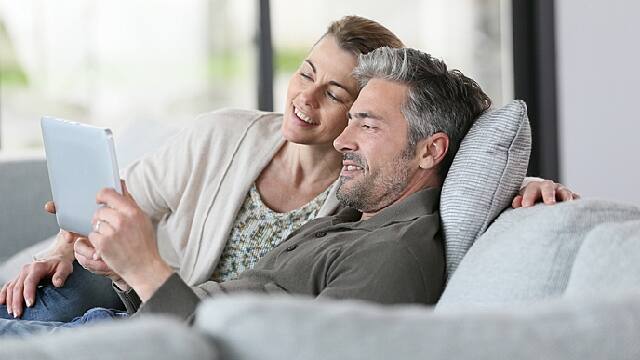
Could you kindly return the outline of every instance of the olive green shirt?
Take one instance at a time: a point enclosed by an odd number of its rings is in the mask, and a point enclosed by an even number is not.
[[[418,192],[398,203],[384,209],[368,220],[360,220],[362,213],[348,207],[336,215],[312,220],[290,235],[288,239],[264,256],[253,269],[242,273],[238,279],[221,283],[209,282],[193,289],[183,282],[177,274],[173,274],[143,306],[134,291],[118,292],[130,313],[166,313],[176,315],[186,320],[192,319],[197,305],[203,298],[243,292],[309,295],[318,298],[349,299],[367,300],[386,304],[409,303],[433,304],[439,299],[445,283],[445,262],[438,209],[440,188],[430,188]]]

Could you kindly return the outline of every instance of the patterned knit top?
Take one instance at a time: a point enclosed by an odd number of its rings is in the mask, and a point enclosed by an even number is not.
[[[286,239],[288,235],[299,228],[308,221],[314,219],[325,201],[332,187],[331,185],[323,192],[304,206],[285,213],[277,213],[264,204],[254,182],[248,193],[235,219],[231,232],[221,256],[220,260],[212,276],[212,280],[220,282],[236,279],[240,273],[253,268],[259,259]]]

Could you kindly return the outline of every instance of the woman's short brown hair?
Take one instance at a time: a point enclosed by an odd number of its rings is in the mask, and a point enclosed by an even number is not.
[[[339,20],[332,22],[321,39],[329,35],[333,36],[337,41],[340,47],[357,55],[367,53],[381,47],[401,48],[405,46],[398,37],[388,29],[377,22],[372,20],[357,16],[345,16]]]

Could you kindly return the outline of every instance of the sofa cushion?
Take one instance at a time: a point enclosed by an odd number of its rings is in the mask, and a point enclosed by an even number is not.
[[[217,346],[212,340],[170,317],[157,316],[145,317],[123,321],[113,321],[90,324],[81,329],[69,328],[57,328],[55,333],[45,332],[41,334],[27,334],[12,336],[4,336],[0,338],[0,359],[7,360],[79,360],[84,359],[101,360],[124,359],[149,360],[168,360],[172,359],[191,360],[205,359],[210,360],[220,359]]]
[[[576,257],[566,289],[565,296],[581,298],[596,296],[605,293],[609,294],[626,292],[630,289],[638,288],[640,281],[640,220],[633,220],[624,222],[600,225],[588,234]]]
[[[541,204],[531,208],[512,209],[504,212],[478,240],[470,250],[449,282],[437,306],[438,311],[461,308],[512,304],[520,302],[528,302],[561,295],[565,291],[577,253],[587,234],[599,224],[622,221],[640,218],[640,208],[600,200],[577,200],[550,206]]]
[[[203,302],[196,315],[196,328],[214,338],[220,347],[223,359],[321,359],[325,360],[362,359],[426,359],[435,360],[458,359],[481,360],[486,359],[557,360],[640,359],[640,294],[637,290],[623,296],[603,296],[575,301],[560,299],[512,309],[498,309],[474,312],[434,313],[426,306],[382,306],[356,301],[316,301],[287,298],[243,297],[224,297]]]
[[[526,105],[523,101],[515,100],[500,109],[487,113],[478,118],[462,142],[444,182],[441,197],[440,211],[444,233],[448,278],[452,275],[461,260],[473,243],[487,228],[490,223],[507,207],[511,204],[513,198],[519,190],[526,173],[531,147],[531,133],[526,110]]]

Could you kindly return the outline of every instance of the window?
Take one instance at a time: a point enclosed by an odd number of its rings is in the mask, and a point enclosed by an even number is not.
[[[43,0],[0,1],[0,142],[3,151],[18,152],[42,148],[39,119],[44,114],[110,127],[117,133],[122,130],[141,124],[186,122],[199,113],[222,107],[255,108],[255,48],[253,40],[256,29],[257,4],[249,1],[215,0],[156,1],[128,0],[97,1],[93,0],[74,0],[59,2]]]
[[[275,73],[274,107],[278,112],[283,110],[288,79],[305,57],[311,47],[325,31],[329,23],[346,15],[359,15],[378,21],[396,34],[407,46],[417,48],[444,60],[451,69],[457,68],[477,81],[498,106],[513,99],[511,53],[510,0],[469,0],[459,1],[437,0],[410,0],[399,2],[374,2],[367,0],[355,0],[347,2],[336,0],[327,0],[319,2],[304,2],[292,0],[271,1],[271,10],[276,68]]]
[[[44,114],[110,127],[117,135],[126,129],[148,137],[153,123],[178,124],[189,120],[200,113],[223,107],[257,108],[257,51],[255,39],[258,23],[258,1],[208,0],[163,1],[121,0],[104,1],[74,0],[55,2],[43,0],[0,1],[0,151],[18,152],[43,148],[38,120]],[[510,35],[510,0],[409,0],[401,2],[341,1],[335,0],[317,1],[271,0],[271,22],[274,45],[274,107],[277,112],[283,109],[286,87],[289,78],[331,21],[346,15],[355,14],[377,20],[395,32],[408,45],[430,53],[477,80],[498,106],[512,98],[512,81]]]

